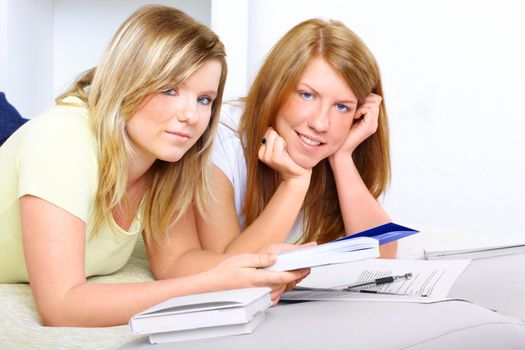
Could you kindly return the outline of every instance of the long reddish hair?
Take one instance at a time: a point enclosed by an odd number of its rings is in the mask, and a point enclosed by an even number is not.
[[[258,160],[258,153],[260,142],[269,126],[274,126],[276,116],[287,98],[294,92],[307,64],[315,57],[322,57],[348,84],[358,99],[358,105],[362,104],[367,96],[372,92],[383,97],[383,93],[379,68],[373,55],[357,35],[340,22],[314,19],[302,22],[285,34],[269,53],[253,83],[245,100],[245,109],[240,126],[241,135],[245,136],[243,144],[247,165],[247,188],[243,210],[246,225],[250,225],[261,213],[276,190],[279,182],[278,173]],[[305,227],[301,241],[316,241],[320,243],[329,241],[339,237],[344,233],[344,225],[340,209],[334,177],[327,158],[313,168],[311,182],[303,204]],[[378,128],[376,132],[359,145],[353,153],[353,159],[364,182],[373,196],[377,198],[385,191],[390,178],[389,132],[386,111],[383,98],[380,108]]]

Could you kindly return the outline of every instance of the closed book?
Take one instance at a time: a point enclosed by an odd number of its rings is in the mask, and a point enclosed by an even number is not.
[[[500,256],[517,254],[521,254],[525,253],[525,244],[523,242],[507,243],[502,243],[491,245],[477,245],[474,243],[467,245],[456,247],[455,246],[435,248],[425,249],[424,253],[426,260],[453,259],[480,259]]]
[[[264,311],[260,311],[253,316],[253,318],[246,323],[199,328],[186,330],[151,334],[149,340],[151,344],[157,344],[171,342],[176,342],[217,337],[228,336],[253,333],[252,332],[265,318],[268,312]]]
[[[132,317],[129,322],[131,332],[138,335],[167,332],[209,327],[223,325],[241,324],[250,321],[256,313],[267,309],[271,305],[270,288],[244,288],[239,289],[174,297],[141,312]]]

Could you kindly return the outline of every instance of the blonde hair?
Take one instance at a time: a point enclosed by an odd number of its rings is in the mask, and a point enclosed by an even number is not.
[[[241,120],[240,131],[245,137],[243,143],[248,172],[247,187],[243,211],[247,226],[251,224],[261,213],[278,186],[278,173],[258,160],[258,148],[268,126],[275,126],[276,116],[287,98],[294,92],[307,64],[315,57],[322,57],[348,84],[358,99],[358,105],[362,104],[367,96],[372,93],[383,96],[380,72],[374,56],[358,36],[339,21],[312,19],[299,24],[286,33],[272,49],[266,58],[253,83],[245,100],[245,111]],[[311,241],[326,242],[339,237],[344,233],[344,225],[340,210],[335,181],[327,158],[313,168],[311,182],[303,206],[305,229],[301,241]],[[377,198],[384,192],[389,181],[390,175],[389,134],[384,98],[380,107],[378,130],[358,146],[353,153],[353,159],[364,182],[373,196]]]
[[[57,98],[57,103],[64,103],[64,98],[71,95],[79,97],[88,104],[91,126],[98,141],[99,163],[99,180],[94,209],[92,237],[103,222],[109,219],[113,210],[126,203],[127,169],[128,161],[133,155],[125,125],[151,94],[175,87],[183,82],[209,59],[217,59],[223,65],[217,96],[213,103],[210,122],[202,136],[180,160],[173,163],[156,160],[151,169],[151,180],[142,200],[143,225],[147,240],[157,242],[166,234],[176,213],[178,219],[193,201],[200,212],[204,212],[211,193],[209,185],[211,173],[210,163],[211,145],[217,125],[227,71],[224,47],[218,37],[207,27],[177,9],[161,6],[146,6],[139,9],[124,22],[112,39],[98,66],[83,73],[68,91]]]

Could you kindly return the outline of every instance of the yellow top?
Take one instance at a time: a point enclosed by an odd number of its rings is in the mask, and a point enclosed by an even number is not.
[[[19,200],[23,195],[32,195],[43,199],[81,219],[86,225],[85,276],[110,274],[120,269],[128,261],[142,227],[139,215],[135,217],[129,231],[124,231],[113,221],[102,225],[93,239],[89,239],[91,212],[93,208],[98,181],[97,141],[90,127],[87,107],[79,98],[69,97],[65,100],[75,106],[58,105],[39,116],[29,121],[13,134],[0,148],[0,283],[28,282],[28,278],[22,245]]]

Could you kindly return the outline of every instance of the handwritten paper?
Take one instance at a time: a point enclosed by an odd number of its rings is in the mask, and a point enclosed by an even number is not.
[[[324,266],[313,268],[310,275],[297,286],[303,287],[318,288],[331,288],[335,291],[294,291],[285,293],[280,300],[368,300],[381,300],[425,303],[445,299],[453,284],[469,264],[471,260],[440,260],[436,261],[418,260],[373,259],[352,263]],[[377,278],[407,274],[411,273],[413,278],[397,281],[389,284],[366,286],[348,292],[341,290],[350,285],[371,281]]]

